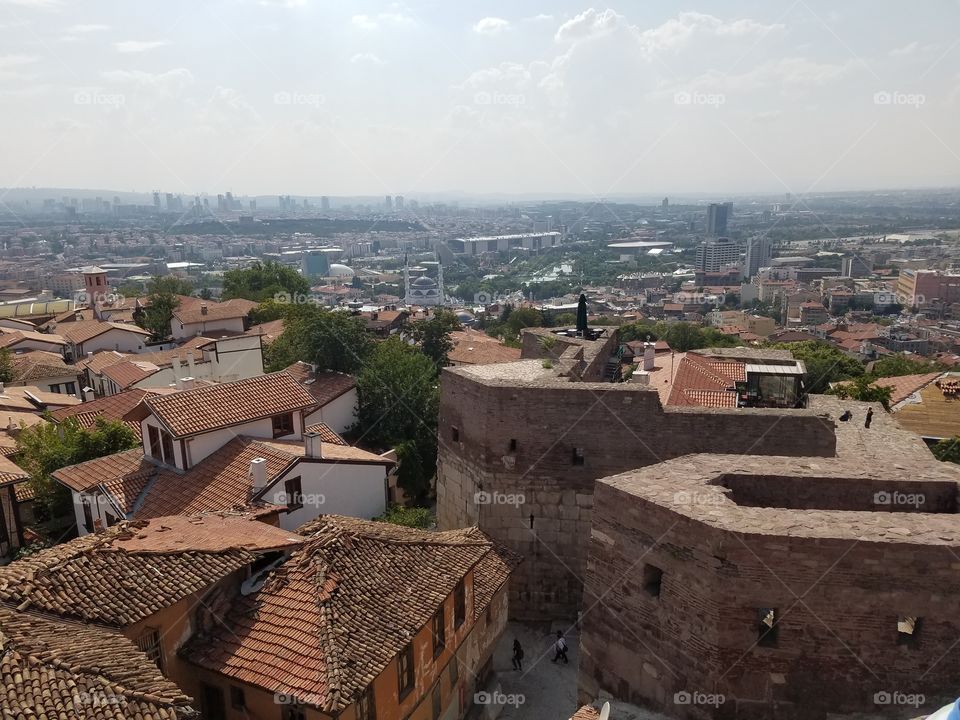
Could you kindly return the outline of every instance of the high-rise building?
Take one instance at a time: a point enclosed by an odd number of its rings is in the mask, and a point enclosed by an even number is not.
[[[768,265],[771,258],[771,242],[768,236],[757,236],[747,240],[743,270],[743,274],[745,278],[749,279],[755,276],[758,272],[760,268]]]
[[[165,196],[166,209],[171,212],[175,210],[174,203],[174,197],[172,193],[166,193]]]
[[[667,197],[664,197],[661,203],[661,208],[665,210],[668,209],[669,205],[669,201]]]
[[[695,270],[703,272],[718,272],[726,268],[740,264],[740,257],[743,249],[742,244],[727,237],[705,239],[696,249]]]
[[[867,259],[865,259],[858,255],[842,258],[842,264],[841,275],[845,277],[858,278],[869,277],[872,273],[872,263]]]
[[[328,196],[321,196],[321,209],[324,211],[328,211],[330,208],[330,202]]]
[[[395,209],[398,211],[402,211],[404,208],[404,197],[400,195],[395,197]]]
[[[393,206],[393,201],[391,196],[386,194],[384,203],[387,211],[392,210]]]
[[[727,234],[728,220],[732,212],[732,203],[712,203],[707,207],[706,231],[708,236],[715,237],[723,236]]]
[[[153,203],[155,211],[159,212],[161,208],[160,193],[155,191],[153,194]]]
[[[223,194],[217,194],[217,207],[218,211],[222,212],[227,209],[226,203],[226,199]]]

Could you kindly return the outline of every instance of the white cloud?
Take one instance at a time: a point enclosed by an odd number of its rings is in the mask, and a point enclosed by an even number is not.
[[[60,7],[62,4],[61,0],[0,0],[0,5],[6,4],[29,8],[47,10]]]
[[[105,31],[110,29],[110,25],[100,24],[78,24],[66,29],[66,33],[77,34],[81,34]]]
[[[556,42],[574,42],[581,39],[603,35],[608,33],[618,26],[629,26],[624,17],[610,9],[600,12],[594,9],[590,8],[562,24],[556,33],[555,38]]]
[[[550,14],[541,13],[534,16],[523,18],[523,22],[543,22],[552,21],[554,18],[554,16]]]
[[[889,51],[889,56],[894,57],[899,57],[911,55],[915,53],[919,47],[919,42],[913,41],[901,47],[895,48]]]
[[[177,68],[161,73],[151,73],[142,71],[120,70],[106,71],[101,74],[104,80],[117,84],[134,86],[138,89],[172,95],[178,94],[194,82],[194,75],[187,68]]]
[[[379,58],[376,54],[368,52],[354,54],[350,59],[350,64],[373,66],[378,66],[384,64],[383,60]]]
[[[146,52],[169,44],[170,42],[163,40],[157,41],[123,41],[114,43],[116,50],[121,53],[135,53]]]
[[[0,55],[0,70],[11,69],[9,68],[18,67],[36,62],[38,58],[34,56],[13,54],[8,55]]]
[[[259,4],[263,6],[288,8],[301,7],[307,5],[306,0],[259,0]]]
[[[380,13],[376,15],[369,15],[363,14],[355,15],[350,19],[353,26],[359,29],[367,31],[374,31],[388,26],[393,27],[400,27],[411,26],[415,24],[414,19],[402,10],[395,10],[397,11]]]
[[[497,17],[485,17],[477,22],[473,27],[474,32],[484,35],[496,35],[510,29],[511,25],[507,20]]]

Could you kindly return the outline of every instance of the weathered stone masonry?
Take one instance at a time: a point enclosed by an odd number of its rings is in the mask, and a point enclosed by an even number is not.
[[[441,529],[476,525],[526,558],[511,579],[511,614],[518,619],[535,620],[573,619],[580,610],[586,551],[591,525],[595,479],[692,453],[713,452],[829,457],[835,454],[834,423],[809,410],[715,410],[662,408],[657,393],[644,385],[572,382],[544,370],[536,379],[539,361],[531,360],[492,366],[443,370],[439,424],[438,515]],[[491,502],[477,504],[478,493],[487,493]],[[522,495],[523,504],[507,504]]]

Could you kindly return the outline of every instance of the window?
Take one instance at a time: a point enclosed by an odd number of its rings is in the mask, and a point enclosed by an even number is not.
[[[149,425],[148,428],[149,448],[151,456],[158,459],[162,459],[162,453],[160,445],[159,430],[154,425]]]
[[[514,453],[517,449],[517,441],[515,438],[511,438],[509,442],[509,451]]]
[[[779,617],[775,608],[759,608],[757,612],[758,620],[758,634],[757,645],[764,647],[777,647]]]
[[[76,387],[74,382],[67,382],[65,385],[65,393],[71,395],[76,395]]]
[[[82,503],[84,519],[84,527],[88,533],[93,532],[94,528],[94,522],[89,498],[82,496]]]
[[[173,448],[173,440],[171,435],[164,430],[160,430],[160,436],[162,455],[162,461],[167,464],[171,465],[175,464],[175,460]]]
[[[245,699],[245,692],[243,688],[236,686],[230,686],[230,695],[231,707],[238,710],[242,710],[246,708]]]
[[[293,434],[294,430],[293,423],[293,417],[292,413],[287,413],[287,414],[272,416],[273,437],[279,437]]]
[[[455,588],[454,593],[455,627],[458,628],[465,622],[466,615],[465,580],[460,580]]]
[[[52,384],[48,387],[50,388],[50,392],[60,394],[61,392],[61,386],[58,384]]]
[[[412,644],[408,644],[401,652],[398,659],[398,678],[399,696],[401,700],[413,690],[415,682],[414,669],[414,656]]]
[[[304,707],[302,704],[295,702],[284,706],[283,715],[283,720],[306,720],[306,715]]]
[[[226,709],[224,703],[224,698],[222,690],[218,687],[202,683],[202,700],[201,704],[203,716],[206,720],[226,720]]]
[[[433,720],[439,720],[442,712],[442,693],[440,684],[438,681],[435,685],[432,691],[432,716]]]
[[[455,427],[451,427],[451,437],[453,442],[458,442],[459,440],[459,431],[458,427],[453,426]]]
[[[443,606],[441,605],[440,609],[434,614],[432,624],[433,648],[433,654],[435,658],[442,652],[445,647],[445,611]]]
[[[159,630],[150,628],[146,630],[138,638],[136,643],[139,649],[147,655],[149,659],[153,661],[162,672],[164,668],[163,663],[163,656]]]
[[[898,616],[897,627],[897,644],[916,648],[919,644],[922,621],[922,617],[912,616]]]
[[[303,507],[303,498],[301,477],[298,476],[285,481],[284,485],[286,502],[288,511],[292,511]]]
[[[661,592],[662,578],[663,574],[662,570],[652,565],[645,565],[643,572],[643,589],[650,595],[654,597],[659,597]]]
[[[376,720],[376,708],[373,682],[371,682],[359,697],[357,703],[357,720]]]
[[[583,448],[574,448],[573,451],[572,464],[576,466],[583,466],[585,461],[584,452]]]

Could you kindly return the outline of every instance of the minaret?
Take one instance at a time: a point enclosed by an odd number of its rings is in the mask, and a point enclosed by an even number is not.
[[[404,284],[405,290],[404,303],[408,305],[411,304],[409,300],[410,296],[409,273],[408,257],[405,253],[404,264]]]
[[[438,251],[437,255],[438,265],[438,306],[444,306],[444,292],[443,275],[442,260]]]

